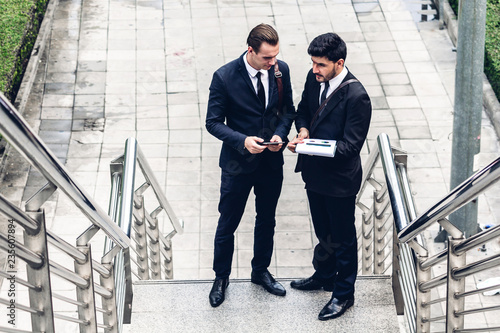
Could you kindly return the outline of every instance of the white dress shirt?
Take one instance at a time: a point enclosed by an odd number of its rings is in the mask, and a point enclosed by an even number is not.
[[[255,90],[256,94],[258,94],[257,86],[258,80],[256,76],[258,72],[261,72],[261,81],[264,89],[265,95],[265,99],[266,103],[265,107],[267,108],[268,103],[269,89],[269,78],[268,71],[264,70],[257,70],[251,66],[248,62],[247,57],[247,52],[243,57],[246,68],[253,85]]]
[[[347,68],[344,65],[343,69],[340,74],[329,80],[329,86],[326,97],[327,99],[333,92],[342,82],[345,78],[347,76],[348,72]],[[321,106],[321,96],[323,92],[325,85],[323,81],[320,85],[319,103]]]

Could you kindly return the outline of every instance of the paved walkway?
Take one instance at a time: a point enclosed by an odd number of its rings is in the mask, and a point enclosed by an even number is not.
[[[367,88],[373,103],[373,119],[363,155],[365,160],[379,133],[387,132],[393,144],[409,152],[409,175],[418,211],[427,208],[449,190],[455,57],[452,44],[445,30],[439,30],[437,21],[415,23],[417,15],[410,2],[396,0],[364,1],[262,0],[216,1],[160,0],[60,0],[54,15],[50,39],[25,111],[30,122],[85,189],[107,208],[109,198],[109,162],[123,152],[125,138],[136,137],[165,190],[174,210],[185,222],[185,234],[174,237],[174,270],[176,279],[212,279],[213,237],[218,215],[217,209],[220,172],[218,165],[220,143],[206,132],[204,126],[209,86],[213,72],[223,64],[237,57],[246,49],[245,40],[250,29],[261,22],[272,24],[280,34],[280,56],[291,68],[294,99],[297,105],[311,63],[306,51],[310,41],[320,33],[335,31],[348,43],[346,65]],[[284,188],[278,207],[275,249],[270,271],[280,278],[307,276],[312,273],[311,260],[315,239],[309,219],[306,196],[300,176],[293,172],[296,156],[286,150]],[[71,242],[88,226],[88,222],[62,193],[46,203],[48,228]],[[250,197],[245,215],[237,233],[232,278],[249,278],[252,252],[252,228],[254,205]],[[18,201],[27,199],[44,181],[33,171],[28,178],[11,164],[11,172],[17,172],[20,178],[0,184],[2,193],[11,193]],[[481,151],[477,159],[477,168],[482,167],[499,155],[500,149],[496,135],[488,119],[483,117]],[[480,224],[497,224],[500,217],[500,192],[497,188],[479,198]],[[482,315],[482,319],[498,323],[500,319]],[[95,245],[96,254],[101,254],[99,247]],[[437,232],[433,227],[429,237]]]

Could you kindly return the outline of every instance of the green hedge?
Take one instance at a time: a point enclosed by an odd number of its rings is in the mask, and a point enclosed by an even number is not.
[[[32,49],[37,37],[39,28],[43,18],[49,0],[0,0],[0,90],[12,101],[14,100],[21,82],[24,71],[28,63]]]
[[[485,56],[484,71],[498,99],[500,99],[500,20],[500,0],[487,0],[486,24],[485,41]],[[458,11],[458,6],[459,0],[449,0],[450,5],[456,14]]]
[[[488,0],[487,5],[486,27],[485,50],[485,68],[484,70],[497,97],[500,98],[500,20],[500,0]]]

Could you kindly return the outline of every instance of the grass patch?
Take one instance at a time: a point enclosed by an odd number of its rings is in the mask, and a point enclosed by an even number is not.
[[[12,101],[14,100],[25,70],[43,18],[49,0],[0,0],[0,90]]]
[[[484,70],[498,99],[500,96],[500,0],[488,0],[487,4],[486,21],[485,46],[485,59]]]

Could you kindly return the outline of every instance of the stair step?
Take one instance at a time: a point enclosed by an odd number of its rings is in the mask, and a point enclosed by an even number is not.
[[[269,294],[260,286],[253,284],[248,280],[231,280],[226,293],[226,301],[220,306],[214,309],[209,305],[208,296],[213,281],[147,281],[135,283],[133,304],[132,323],[127,329],[131,332],[277,332],[313,332],[325,330],[335,332],[379,332],[396,333],[400,331],[394,303],[390,278],[386,276],[378,277],[370,277],[360,276],[356,282],[355,303],[344,315],[336,319],[323,322],[316,319],[322,307],[330,300],[331,293],[322,291],[303,292],[292,289],[289,285],[290,279],[277,279],[287,288],[287,296],[280,297]]]

